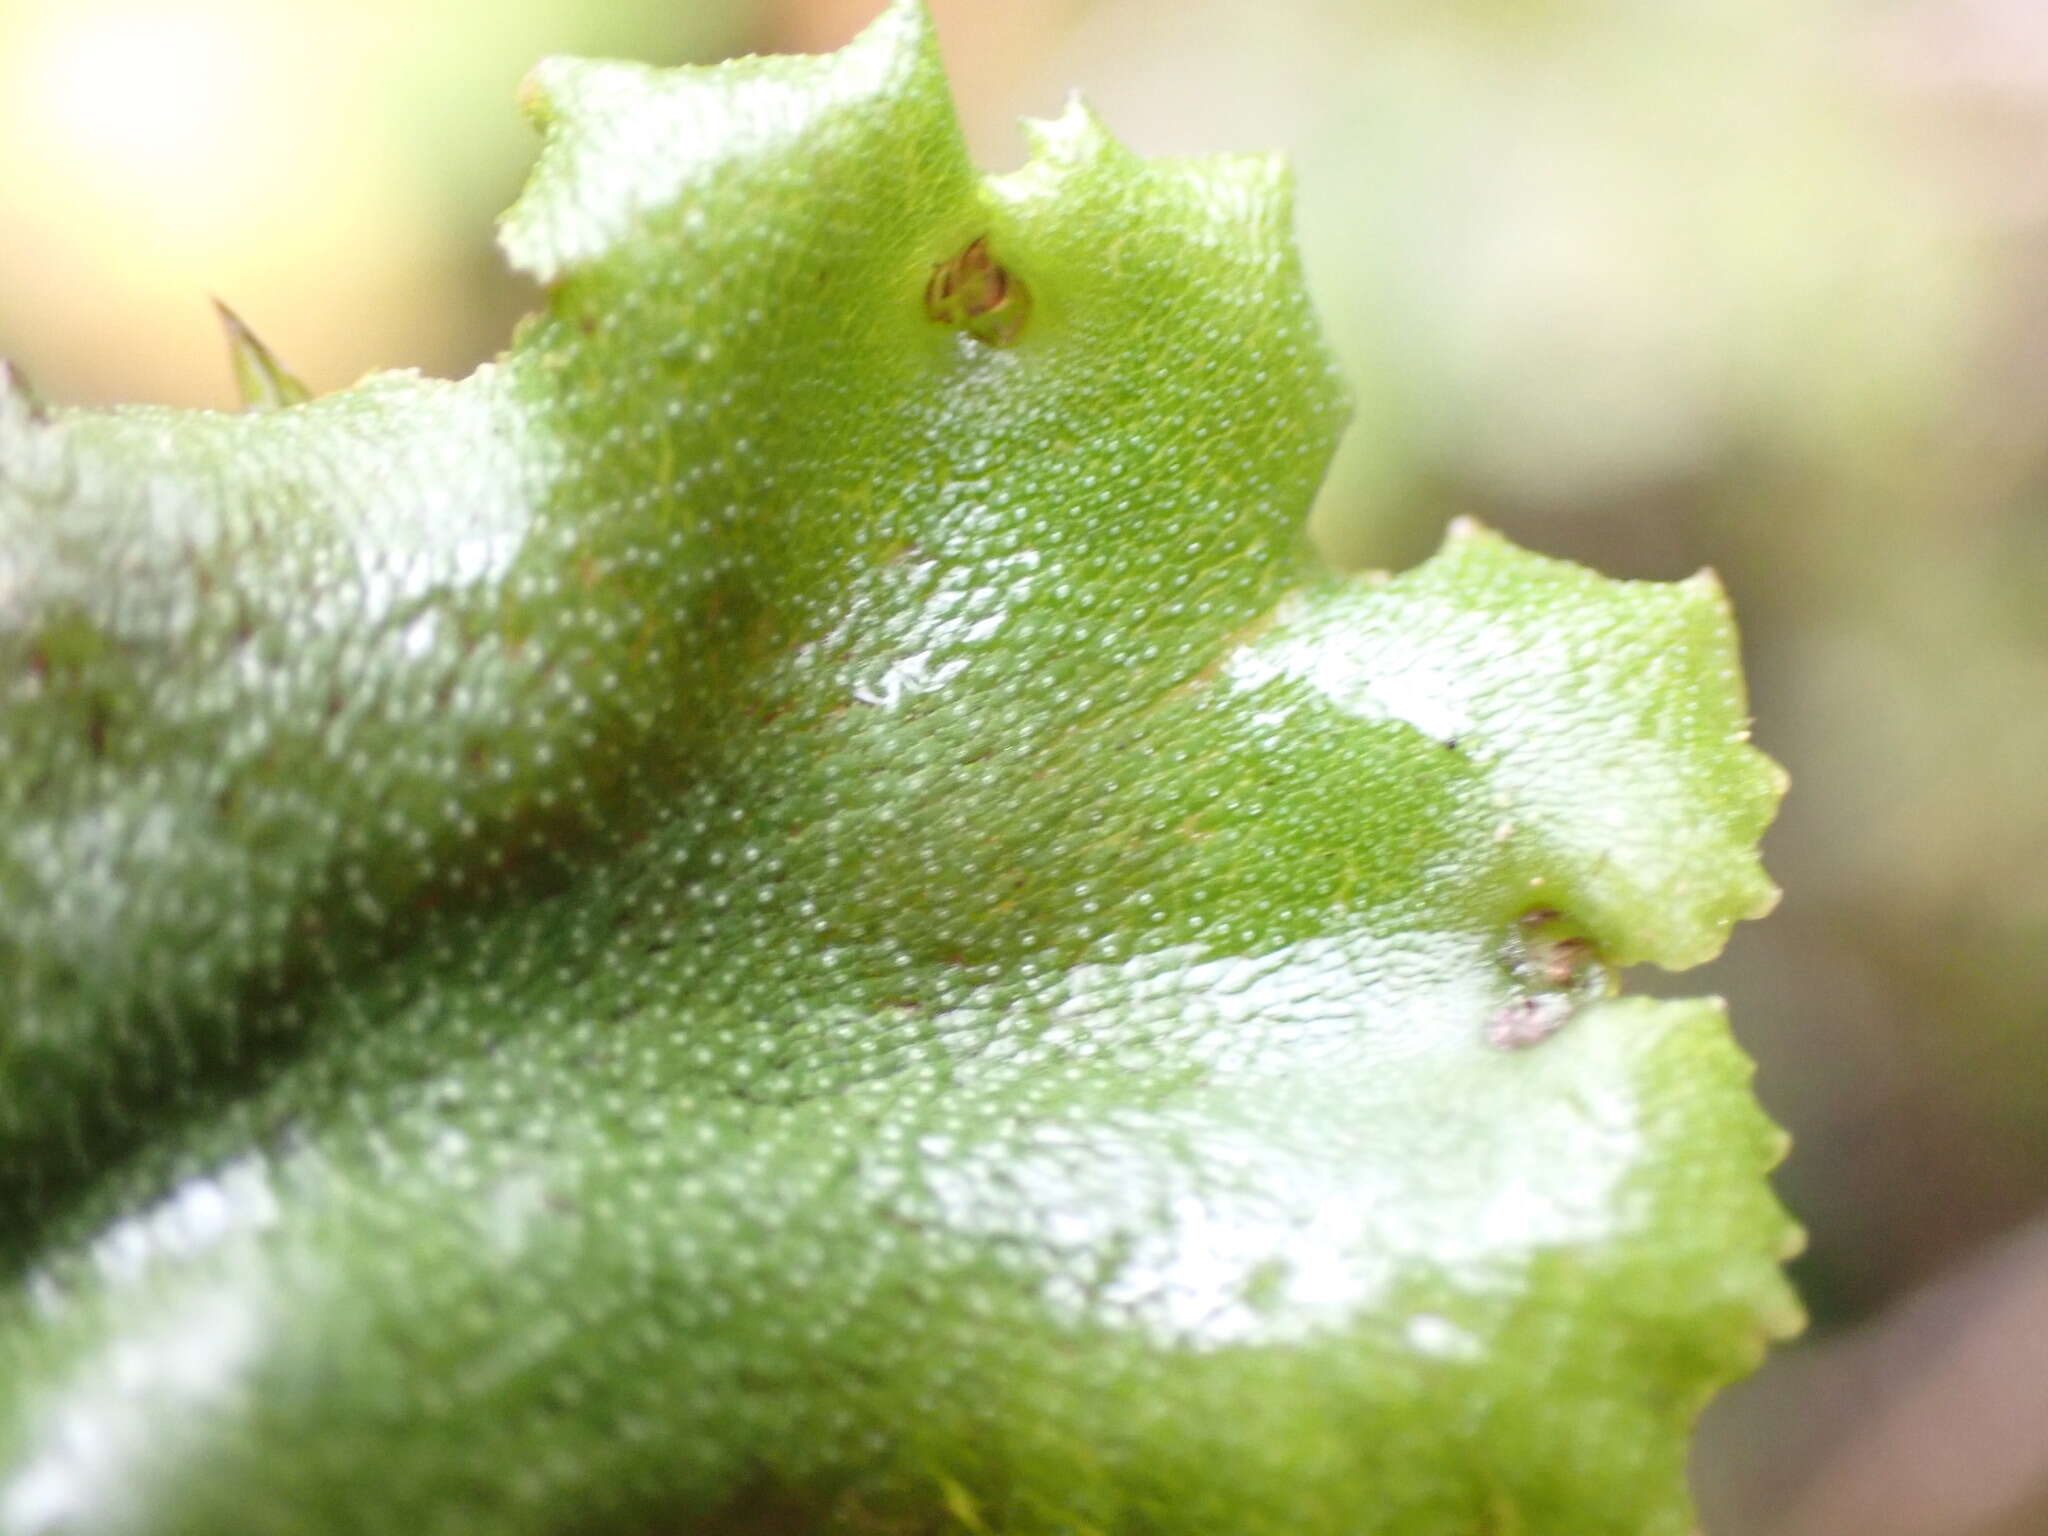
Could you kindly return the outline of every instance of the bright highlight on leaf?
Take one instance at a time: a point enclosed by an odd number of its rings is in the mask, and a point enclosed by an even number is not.
[[[1696,964],[1772,898],[1753,851],[1781,787],[1747,731],[1726,604],[1711,583],[1617,584],[1463,528],[1420,570],[1376,584],[1314,574],[1298,531],[1343,413],[1289,241],[1286,179],[1270,159],[1142,162],[1080,110],[1034,128],[1031,164],[991,180],[967,166],[924,14],[899,5],[841,55],[675,71],[551,60],[525,94],[545,141],[503,244],[551,294],[499,362],[456,384],[389,375],[289,411],[49,413],[0,397],[0,1160],[0,1532],[691,1531],[1685,1532],[1684,1437],[1697,1407],[1797,1318],[1776,1266],[1789,1232],[1762,1179],[1779,1150],[1715,1005],[1614,998],[1616,967]]]

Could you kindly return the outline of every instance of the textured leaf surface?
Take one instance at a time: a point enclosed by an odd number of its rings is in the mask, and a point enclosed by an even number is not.
[[[1752,854],[1778,786],[1749,745],[1731,630],[1716,588],[1612,583],[1465,529],[1409,576],[1339,583],[1307,568],[1297,533],[1342,411],[1288,245],[1285,183],[1271,161],[1141,163],[1077,110],[1040,129],[1025,170],[983,181],[966,164],[922,14],[899,7],[842,55],[673,72],[554,61],[528,92],[545,148],[503,240],[550,297],[501,362],[457,384],[383,376],[335,398],[237,415],[45,412],[11,379],[0,414],[0,954],[7,1009],[0,1039],[0,1532],[646,1531],[1682,1532],[1689,1417],[1795,1313],[1774,1265],[1789,1232],[1761,1177],[1778,1150],[1715,1005],[1612,998],[1613,965],[1698,962],[1771,896]],[[981,241],[1028,297],[976,331],[988,278],[932,319],[933,274]]]

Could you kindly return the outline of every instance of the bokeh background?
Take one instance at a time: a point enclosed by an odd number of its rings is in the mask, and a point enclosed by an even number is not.
[[[1707,973],[1643,984],[1728,994],[1768,1106],[1798,1137],[1779,1184],[1813,1239],[1797,1270],[1815,1328],[1709,1415],[1694,1474],[1712,1536],[2017,1536],[2048,1531],[2048,1175],[2048,4],[2033,0],[935,0],[970,139],[991,169],[1018,161],[1017,114],[1050,115],[1077,85],[1123,137],[1148,153],[1282,146],[1295,156],[1311,281],[1355,382],[1359,415],[1315,519],[1324,546],[1346,563],[1401,566],[1426,553],[1450,515],[1473,512],[1527,544],[1642,577],[1718,568],[1741,614],[1761,741],[1791,768],[1794,790],[1767,849],[1786,901]],[[533,147],[511,101],[524,67],[546,52],[621,54],[670,63],[840,44],[875,12],[874,0],[0,0],[0,345],[51,399],[230,405],[231,381],[209,294],[227,299],[316,391],[392,365],[459,374],[493,352],[534,297],[503,271],[490,238]]]

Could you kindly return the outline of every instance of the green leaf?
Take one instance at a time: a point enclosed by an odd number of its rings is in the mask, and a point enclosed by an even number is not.
[[[1771,897],[1752,852],[1780,785],[1750,746],[1726,605],[1711,583],[1615,584],[1463,528],[1418,572],[1377,584],[1316,575],[1297,533],[1342,413],[1289,241],[1285,176],[1270,159],[1144,163],[1078,110],[1036,129],[1026,169],[984,181],[967,166],[923,12],[901,5],[841,55],[677,71],[550,61],[527,93],[545,147],[503,243],[550,295],[501,361],[456,384],[389,375],[288,411],[45,413],[11,379],[0,407],[0,960],[8,990],[0,1053],[0,1532],[638,1531],[1683,1532],[1689,1418],[1797,1314],[1775,1266],[1790,1234],[1761,1177],[1779,1151],[1715,1005],[1614,999],[1614,966],[1698,962]]]

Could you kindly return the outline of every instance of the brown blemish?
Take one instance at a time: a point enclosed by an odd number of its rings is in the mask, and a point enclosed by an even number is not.
[[[1503,969],[1520,995],[1499,1007],[1487,1022],[1486,1041],[1498,1049],[1522,1050],[1547,1040],[1572,1019],[1579,1007],[1605,993],[1611,983],[1596,946],[1563,912],[1549,906],[1526,910],[1512,925],[1499,957]]]
[[[1583,969],[1593,958],[1593,948],[1590,941],[1582,937],[1568,937],[1551,942],[1540,955],[1535,956],[1537,973],[1549,986],[1566,989],[1575,982]]]
[[[1593,979],[1601,958],[1593,941],[1556,908],[1536,907],[1518,917],[1502,959],[1512,974],[1525,985],[1550,990],[1577,990],[1582,979]]]
[[[109,710],[103,700],[95,699],[89,704],[86,726],[86,740],[91,755],[96,758],[104,758],[107,752],[109,723]]]
[[[1029,318],[1033,304],[1028,286],[993,257],[986,234],[975,239],[955,257],[935,265],[924,291],[925,314],[934,322],[952,327],[991,347],[1007,347],[1017,340]]]

